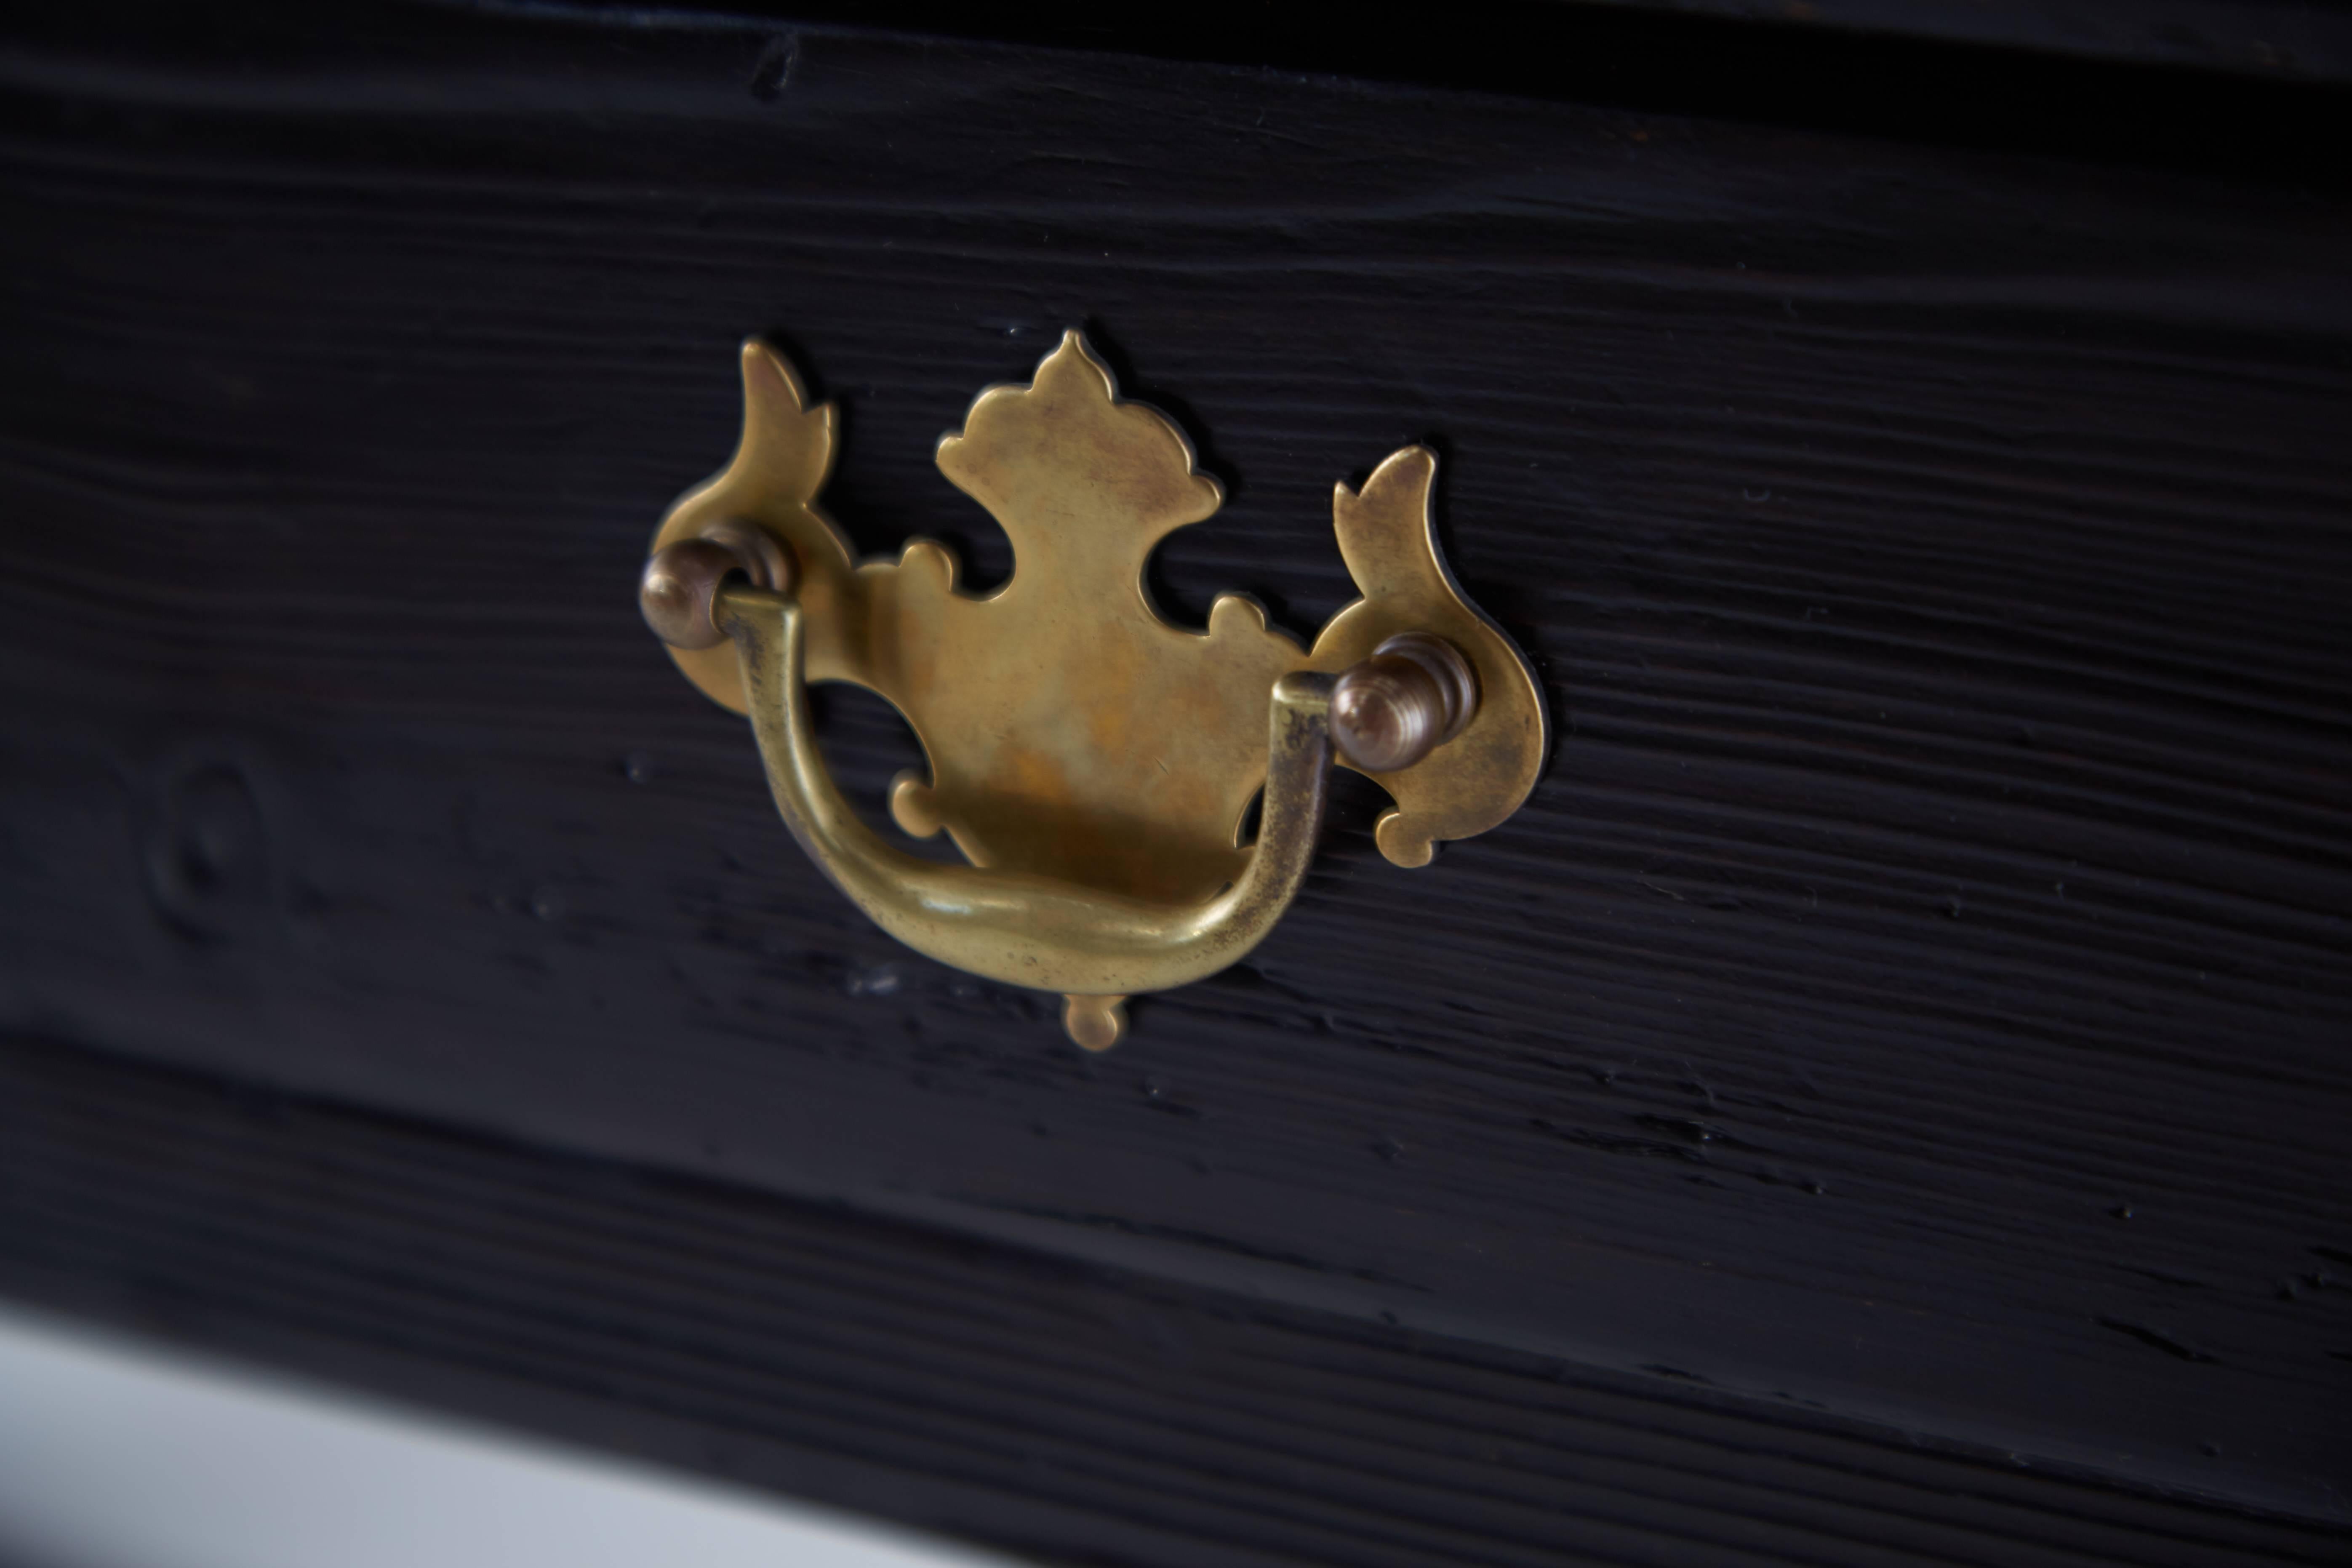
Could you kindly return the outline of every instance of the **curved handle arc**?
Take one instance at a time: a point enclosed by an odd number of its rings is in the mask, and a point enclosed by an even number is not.
[[[797,842],[836,887],[887,933],[935,960],[1002,983],[1077,996],[1114,997],[1175,987],[1211,975],[1242,958],[1268,933],[1303,883],[1323,822],[1329,767],[1332,677],[1297,671],[1276,680],[1270,694],[1268,768],[1257,844],[1240,879],[1213,898],[1192,904],[1157,904],[1030,873],[941,864],[892,847],[861,821],[834,784],[814,740],[804,682],[803,611],[790,595],[740,585],[720,592],[715,619],[737,647],[753,731],[778,809]]]

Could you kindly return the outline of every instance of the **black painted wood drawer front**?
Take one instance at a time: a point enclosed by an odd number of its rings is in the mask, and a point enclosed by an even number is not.
[[[1934,114],[1701,95],[1521,68],[1433,85],[1395,50],[1355,74],[757,18],[401,5],[224,21],[88,7],[7,23],[0,86],[0,1290],[334,1377],[1076,1563],[2342,1562],[2352,1516],[2352,206],[2310,141],[2345,89],[2131,78],[2130,114],[2072,141],[2001,100],[2003,84],[2121,91],[2122,68],[1971,57]],[[1442,452],[1441,527],[1459,578],[1538,663],[1558,743],[1526,810],[1412,873],[1373,849],[1377,791],[1349,779],[1307,891],[1247,964],[1136,1006],[1134,1036],[1098,1059],[1063,1040],[1050,1000],[977,983],[893,947],[825,886],[777,823],[746,728],[677,678],[630,597],[653,522],[732,445],[737,342],[765,332],[845,411],[830,510],[869,552],[929,533],[1000,578],[1003,540],[929,460],[977,388],[1018,378],[1072,325],[1191,432],[1228,504],[1160,551],[1154,591],[1188,625],[1235,589],[1305,635],[1352,595],[1330,542],[1329,487],[1415,439]],[[836,773],[872,809],[915,745],[880,703],[826,689],[820,713]]]

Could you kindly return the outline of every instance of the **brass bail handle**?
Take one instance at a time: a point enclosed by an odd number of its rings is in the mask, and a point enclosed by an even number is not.
[[[861,558],[821,505],[838,437],[838,410],[811,398],[788,361],[757,339],[741,345],[744,425],[728,465],[676,500],[658,527],[640,586],[643,612],[689,682],[750,722],[781,819],[833,885],[888,934],[932,958],[986,979],[1065,996],[1064,1026],[1080,1046],[1102,1050],[1121,1037],[1126,997],[1189,984],[1237,963],[1265,937],[1302,887],[1316,850],[1335,763],[1361,772],[1391,798],[1371,835],[1386,861],[1407,870],[1430,865],[1436,847],[1496,828],[1526,802],[1544,765],[1549,732],[1542,689],[1525,654],[1460,590],[1435,535],[1436,453],[1410,445],[1332,491],[1332,540],[1357,593],[1302,647],[1244,594],[1220,594],[1197,628],[1169,622],[1144,590],[1149,560],[1167,535],[1214,515],[1223,492],[1173,420],[1121,396],[1108,368],[1074,330],[1039,361],[1030,381],[984,388],[932,454],[940,474],[995,521],[1013,552],[1013,574],[985,595],[961,588],[955,554],[935,540],[908,538],[895,557]],[[814,737],[807,687],[836,680],[877,692],[907,719],[925,753],[890,786],[889,816],[910,839],[949,835],[962,864],[910,854],[843,800]]]
[[[1163,905],[1022,871],[940,865],[892,847],[862,823],[827,775],[809,720],[805,689],[804,613],[792,593],[797,572],[789,550],[754,526],[730,519],[657,550],[641,576],[640,605],[648,625],[674,648],[709,648],[734,640],[763,765],[785,825],[831,881],[885,931],[930,957],[993,980],[1065,994],[1065,1027],[1082,1047],[1105,1050],[1125,1033],[1125,997],[1191,983],[1234,963],[1269,932],[1302,885],[1322,826],[1333,747],[1362,770],[1386,773],[1410,767],[1465,728],[1477,710],[1477,684],[1467,660],[1446,640],[1423,633],[1398,634],[1337,677],[1296,670],[1275,679],[1268,695],[1268,755],[1260,833],[1241,876],[1211,899]]]
[[[1450,642],[1428,633],[1410,632],[1387,637],[1368,657],[1339,674],[1332,689],[1329,737],[1342,756],[1367,773],[1389,773],[1411,768],[1465,729],[1478,710],[1476,676],[1467,659]],[[728,519],[709,526],[698,536],[667,544],[648,560],[640,581],[639,605],[649,626],[667,645],[686,650],[714,647],[729,639],[718,618],[720,591],[730,578],[740,577],[750,586],[789,595],[798,576],[791,551],[761,528]]]

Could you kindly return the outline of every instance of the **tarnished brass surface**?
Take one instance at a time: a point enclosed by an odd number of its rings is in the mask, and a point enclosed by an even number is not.
[[[1410,768],[1370,774],[1397,802],[1377,823],[1376,840],[1388,860],[1406,868],[1429,865],[1437,842],[1470,837],[1493,828],[1516,812],[1534,785],[1549,744],[1548,720],[1536,678],[1515,645],[1458,589],[1437,545],[1430,509],[1437,458],[1428,448],[1413,445],[1393,453],[1376,468],[1360,491],[1335,485],[1335,529],[1341,555],[1361,595],[1326,623],[1314,644],[1310,667],[1334,672],[1347,669],[1399,633],[1423,633],[1442,638],[1467,658],[1475,674],[1478,710],[1462,733]]]
[[[804,613],[785,595],[731,586],[721,595],[720,620],[739,650],[752,724],[779,811],[803,849],[845,895],[886,931],[926,954],[985,978],[1068,994],[1073,1036],[1098,1049],[1116,1041],[1118,1027],[1112,1005],[1129,994],[1179,986],[1219,971],[1244,956],[1271,930],[1305,877],[1321,826],[1329,758],[1328,722],[1332,677],[1290,672],[1273,680],[1265,715],[1267,778],[1259,837],[1237,879],[1210,897],[1176,903],[1083,886],[1035,870],[959,867],[917,858],[885,842],[861,821],[830,779],[808,718],[803,660]],[[1107,1029],[1097,1046],[1081,1029]],[[1079,998],[1103,998],[1091,1007],[1076,1006]]]
[[[1333,738],[1339,758],[1368,773],[1401,772],[1417,763],[1467,726],[1476,712],[1477,692],[1475,673],[1460,652],[1444,639],[1423,633],[1405,633],[1384,640],[1370,657],[1342,672],[1334,689],[1332,710]]]
[[[955,559],[936,542],[912,540],[897,561],[857,563],[817,501],[833,455],[834,411],[812,407],[785,362],[756,341],[743,347],[746,424],[730,465],[676,504],[654,540],[677,565],[688,607],[718,564],[687,543],[731,524],[754,524],[788,551],[797,582],[790,595],[719,588],[717,618],[734,646],[671,647],[688,678],[724,706],[751,714],[781,809],[813,858],[884,929],[936,958],[993,978],[1066,993],[1072,1037],[1099,1049],[1124,1027],[1117,998],[1213,973],[1261,939],[1297,884],[1312,846],[1329,743],[1329,681],[1403,634],[1417,634],[1358,679],[1366,759],[1417,758],[1372,774],[1398,802],[1377,829],[1381,850],[1399,865],[1425,865],[1435,841],[1484,832],[1511,814],[1531,788],[1545,751],[1546,722],[1534,678],[1514,647],[1453,584],[1429,527],[1434,455],[1417,446],[1391,455],[1359,491],[1339,486],[1334,514],[1341,553],[1361,594],[1304,650],[1239,595],[1216,599],[1204,631],[1171,626],[1149,600],[1144,564],[1160,538],[1214,512],[1222,496],[1175,426],[1150,407],[1118,401],[1110,374],[1072,331],[1024,384],[988,388],[937,452],[941,472],[991,511],[1013,544],[1013,576],[985,598],[957,589]],[[893,701],[924,743],[930,776],[901,775],[889,804],[898,825],[920,837],[944,829],[983,876],[897,851],[858,824],[824,777],[798,705],[801,680],[854,680]],[[1239,842],[1244,816],[1265,786],[1258,843]],[[1380,723],[1396,728],[1401,750],[1370,744]],[[1313,753],[1314,784],[1283,771]]]
[[[751,585],[788,592],[796,584],[793,558],[773,536],[754,524],[729,518],[708,525],[699,535],[666,543],[650,557],[640,579],[639,605],[649,626],[670,647],[689,651],[715,647],[728,639],[716,621],[718,590],[732,576],[742,576]]]

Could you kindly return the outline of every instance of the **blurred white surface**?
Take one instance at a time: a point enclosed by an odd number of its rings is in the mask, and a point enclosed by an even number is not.
[[[761,1568],[1011,1568],[1005,1561],[817,1510],[676,1479],[667,1474],[492,1433],[110,1337],[0,1305],[0,1563],[11,1568],[507,1568],[761,1564]]]

